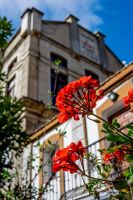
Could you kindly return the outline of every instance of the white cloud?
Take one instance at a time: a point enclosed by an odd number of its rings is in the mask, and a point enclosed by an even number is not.
[[[62,20],[70,14],[70,13],[75,15],[76,16],[80,19],[80,24],[81,24],[86,27],[93,30],[103,23],[102,19],[97,15],[97,10],[101,9],[101,6],[99,2],[101,0],[11,0],[0,0],[0,13],[9,17],[13,20],[17,20],[24,10],[28,7],[35,7],[39,9],[44,12],[49,19],[57,20]]]

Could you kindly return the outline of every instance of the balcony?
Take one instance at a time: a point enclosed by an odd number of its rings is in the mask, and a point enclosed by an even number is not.
[[[91,196],[89,196],[89,193],[85,190],[84,183],[80,175],[76,174],[71,174],[68,172],[63,172],[61,177],[59,171],[53,178],[50,182],[47,188],[47,190],[44,194],[43,196],[43,200],[74,200],[83,199],[81,200],[95,199]],[[105,137],[101,139],[88,146],[88,152],[90,152],[94,155],[100,158],[101,156],[99,152],[98,153],[98,149],[108,147],[108,143],[105,139]],[[88,162],[87,160],[85,164],[86,168],[86,172],[91,176],[94,177],[98,177],[98,175],[97,171],[94,170],[92,166],[90,166]],[[106,195],[107,195],[106,191],[102,191],[102,194],[98,195],[100,196],[99,199],[107,199]],[[84,180],[86,183],[88,180],[87,176]],[[61,192],[64,190],[66,192]]]

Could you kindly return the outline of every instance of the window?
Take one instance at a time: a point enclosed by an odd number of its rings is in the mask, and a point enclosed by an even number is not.
[[[52,104],[55,105],[56,97],[59,90],[67,84],[67,75],[62,72],[61,74],[61,72],[57,74],[54,69],[51,69],[51,91],[53,95],[52,98]],[[62,61],[61,62],[60,66],[59,67],[63,69],[63,68],[66,69],[67,69],[67,60],[60,56],[54,53],[51,53],[51,61],[54,62],[58,60]]]
[[[125,134],[127,134],[127,130],[126,126],[129,125],[133,126],[133,113],[126,107],[122,109],[117,112],[116,112],[108,118],[110,123],[111,122],[112,122],[113,119],[116,119],[120,125],[121,127],[120,126],[121,131]],[[124,170],[122,169],[125,169],[129,167],[129,163],[125,160],[126,161],[123,161],[117,170],[119,171],[114,171],[114,174],[112,174],[118,176],[120,172]]]
[[[125,126],[129,125],[133,125],[133,113],[127,108],[125,108],[121,110],[113,114],[114,115],[109,116],[108,121],[111,122],[112,122],[112,119],[117,119],[118,123],[120,124],[122,129],[123,129],[123,132],[126,132]]]
[[[67,68],[67,60],[60,56],[54,53],[51,53],[51,61],[54,62],[57,60],[60,60],[61,62],[60,66],[66,68]]]
[[[67,75],[61,73],[57,74],[56,74],[54,69],[51,69],[51,90],[53,94],[52,100],[52,104],[55,105],[56,97],[59,90],[64,87],[67,83]]]
[[[85,74],[86,76],[90,76],[91,74],[92,78],[99,80],[99,79],[98,75],[91,71],[87,69],[85,69]]]
[[[43,158],[44,164],[43,170],[44,178],[44,183],[47,183],[52,175],[53,177],[55,173],[52,172],[52,166],[53,164],[52,159],[55,154],[55,153],[58,148],[55,148],[54,151],[53,150],[51,154],[51,149],[44,149],[44,160]]]
[[[17,61],[17,57],[14,59],[13,60],[10,64],[8,68],[8,73],[12,70],[15,65]]]
[[[12,96],[12,98],[15,94],[15,75],[7,84],[7,95]]]

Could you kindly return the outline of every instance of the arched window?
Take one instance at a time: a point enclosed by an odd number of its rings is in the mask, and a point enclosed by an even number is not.
[[[99,79],[98,75],[91,71],[87,69],[85,69],[85,74],[86,76],[90,76],[90,75],[95,79],[99,80]]]

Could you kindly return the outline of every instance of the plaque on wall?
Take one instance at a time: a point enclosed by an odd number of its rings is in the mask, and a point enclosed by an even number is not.
[[[81,33],[80,36],[80,44],[81,54],[89,59],[94,61],[98,63],[99,63],[98,50],[96,40],[91,37],[91,36]]]

